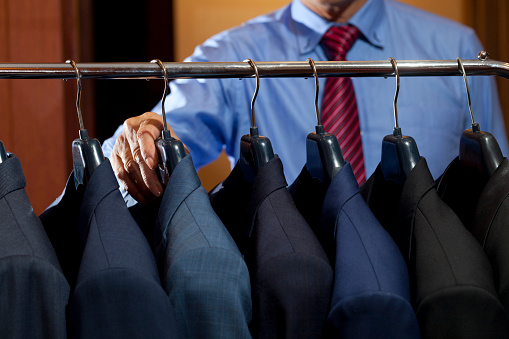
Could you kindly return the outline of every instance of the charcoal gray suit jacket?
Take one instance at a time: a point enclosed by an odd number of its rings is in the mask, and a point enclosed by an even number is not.
[[[0,338],[66,338],[66,321],[65,312],[69,297],[70,288],[62,272],[53,248],[38,217],[35,215],[24,188],[26,184],[21,165],[17,157],[11,154],[4,162],[0,163]]]
[[[500,300],[509,313],[509,186],[509,161],[505,157],[495,172],[487,181],[474,172],[462,167],[457,158],[452,162],[438,181],[438,186],[437,190],[440,196],[458,215],[462,220],[465,226],[476,238],[483,247],[491,264],[493,270],[495,285]]]
[[[418,318],[423,338],[507,338],[509,334],[509,316],[497,298],[490,264],[482,248],[451,208],[442,201],[436,192],[435,185],[425,159],[421,157],[401,188],[385,180],[379,166],[375,172],[361,189],[363,195],[371,209],[396,242],[407,260],[413,293],[412,302]]]

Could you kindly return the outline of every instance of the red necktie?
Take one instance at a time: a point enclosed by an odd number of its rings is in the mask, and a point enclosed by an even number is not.
[[[346,161],[350,162],[355,176],[359,185],[365,181],[366,177],[363,154],[358,112],[352,80],[348,77],[329,77],[326,81],[322,103],[322,124],[326,132],[333,134],[337,137],[344,157]],[[355,26],[347,25],[349,26],[333,26],[326,32],[322,38],[321,43],[330,61],[342,61],[346,60],[346,54],[359,36],[360,32]]]

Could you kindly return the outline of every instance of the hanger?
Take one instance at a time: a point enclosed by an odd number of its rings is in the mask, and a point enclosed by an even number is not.
[[[164,79],[164,88],[161,106],[162,107],[163,127],[163,131],[161,132],[161,136],[155,142],[159,157],[158,174],[160,180],[165,187],[168,184],[170,176],[177,165],[184,157],[188,155],[185,150],[183,143],[179,140],[171,136],[171,132],[167,128],[165,108],[164,105],[167,93],[168,85],[168,78],[167,71],[163,63],[159,59],[155,59],[150,62],[152,63],[156,63],[162,68]]]
[[[76,73],[77,85],[77,97],[76,104],[79,123],[80,127],[79,134],[80,139],[75,139],[72,144],[72,153],[75,185],[76,189],[80,185],[85,185],[90,179],[95,169],[104,161],[104,157],[100,142],[94,138],[89,138],[87,130],[84,127],[80,103],[81,91],[82,90],[80,73],[74,61],[72,60],[68,60],[65,62],[71,64]]]
[[[259,89],[259,77],[258,68],[252,59],[245,59],[244,62],[248,62],[255,71],[256,81],[256,88],[251,103],[251,114],[252,124],[249,135],[243,135],[241,138],[241,146],[239,162],[244,178],[252,182],[260,170],[262,166],[274,157],[274,154],[270,140],[264,136],[260,136],[255,123],[255,112],[254,105]]]
[[[345,164],[345,162],[336,136],[329,133],[325,133],[321,123],[318,105],[319,84],[318,77],[314,61],[309,58],[307,60],[313,69],[315,81],[315,108],[317,120],[317,124],[315,127],[315,133],[308,134],[306,141],[306,150],[307,158],[306,167],[311,176],[329,184]]]
[[[397,108],[397,100],[399,92],[400,79],[396,61],[392,58],[389,58],[395,72],[396,81],[397,85],[394,100],[394,109],[395,125],[392,135],[388,135],[384,137],[382,145],[381,168],[385,180],[391,180],[403,186],[403,184],[410,173],[420,159],[419,152],[415,140],[409,136],[403,136],[401,129],[399,126]]]
[[[0,163],[4,162],[8,157],[3,143],[0,140]]]
[[[471,129],[468,129],[463,132],[460,141],[460,147],[459,160],[460,164],[468,168],[473,169],[482,176],[486,180],[493,175],[500,164],[503,160],[503,156],[498,143],[492,134],[480,130],[479,124],[475,122],[471,104],[469,89],[465,70],[461,60],[458,56],[457,60],[459,68],[463,75],[467,93],[468,104],[472,122]]]

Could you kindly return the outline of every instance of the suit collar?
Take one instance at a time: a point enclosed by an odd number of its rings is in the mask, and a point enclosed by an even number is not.
[[[295,181],[289,188],[291,194],[299,211],[305,218],[312,228],[331,262],[335,262],[335,248],[336,222],[337,216],[343,207],[355,194],[359,193],[359,187],[352,170],[351,165],[347,162],[334,178],[328,187],[324,183],[312,178],[305,165]]]
[[[491,225],[500,205],[509,194],[509,162],[505,157],[491,178],[485,180],[474,170],[461,166],[457,156],[449,165],[443,174],[437,181],[437,190],[439,195],[456,213],[460,218],[465,226],[483,246],[485,245]]]
[[[107,195],[116,190],[118,190],[119,186],[111,165],[110,161],[106,158],[95,170],[86,187],[82,202],[78,227],[78,233],[81,243],[84,247],[87,240],[90,221],[97,206]]]
[[[254,182],[247,212],[247,219],[250,223],[250,227],[249,236],[251,236],[255,219],[259,206],[262,204],[266,197],[278,189],[285,188],[287,184],[284,174],[282,162],[277,155],[272,159],[268,161],[260,170]]]
[[[183,158],[177,165],[170,176],[169,182],[165,190],[158,214],[155,233],[156,257],[157,257],[163,253],[167,243],[166,234],[171,221],[176,211],[189,195],[202,185],[198,176],[192,160],[192,156],[188,155]]]
[[[411,244],[412,246],[414,217],[421,199],[430,191],[435,189],[435,183],[427,164],[425,158],[421,157],[417,164],[410,173],[403,186],[399,206],[398,220],[401,249],[403,254],[406,259],[410,259],[412,251]]]
[[[474,224],[478,225],[478,228],[482,230],[484,236],[482,244],[484,246],[489,235],[489,232],[495,216],[502,203],[509,195],[509,162],[507,158],[504,159],[486,185],[479,198],[474,215]]]
[[[402,190],[400,204],[402,213],[403,212],[413,213],[420,200],[429,190],[434,189],[435,184],[432,176],[430,172],[425,158],[421,157],[406,180]]]
[[[413,169],[402,187],[391,181],[385,181],[384,177],[379,164],[375,172],[361,188],[362,194],[368,205],[382,225],[392,237],[407,260],[410,258],[411,248],[411,243],[413,236],[413,218],[421,198],[429,191],[433,189],[435,184],[425,159],[422,157]]]
[[[19,159],[13,154],[9,154],[8,158],[4,162],[0,163],[0,199],[2,199],[8,194],[16,190],[22,189],[26,187],[26,180]]]
[[[277,190],[286,187],[287,183],[284,177],[282,161],[276,156],[264,165],[256,177],[253,184],[244,178],[238,162],[229,175],[224,181],[210,192],[209,195],[214,210],[218,215],[235,241],[241,253],[246,253],[248,241],[252,234],[254,223],[258,209],[268,195]]]
[[[355,195],[359,192],[359,187],[351,167],[350,163],[346,163],[344,167],[339,171],[333,179],[326,193],[322,210],[322,220],[321,224],[323,228],[324,236],[328,243],[324,247],[330,259],[334,259],[330,255],[330,250],[326,249],[334,249],[336,242],[336,221],[338,213],[342,210],[343,206]]]
[[[316,179],[312,178],[305,164],[299,175],[294,182],[290,185],[288,189],[299,211],[306,220],[317,236],[321,242],[321,215],[324,199],[328,189],[328,185]]]

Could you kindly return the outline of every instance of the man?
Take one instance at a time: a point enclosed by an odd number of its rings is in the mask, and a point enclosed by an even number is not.
[[[218,34],[199,46],[187,61],[241,61],[248,58],[258,61],[304,61],[308,58],[318,61],[328,60],[328,54],[321,42],[323,35],[334,25],[354,26],[361,32],[346,55],[346,60],[409,60],[474,59],[482,48],[474,32],[464,26],[392,0],[294,0],[291,4],[275,12],[255,18],[242,25]],[[253,79],[182,79],[171,82],[171,93],[165,101],[168,122],[188,148],[197,168],[215,160],[223,147],[233,160],[239,159],[241,135],[249,133],[250,119],[249,104],[255,88]],[[398,102],[399,124],[404,135],[412,136],[416,141],[421,155],[426,157],[433,176],[438,177],[459,151],[459,139],[462,131],[471,125],[463,79],[459,77],[402,77]],[[305,143],[306,135],[314,131],[316,120],[314,109],[314,81],[297,78],[265,78],[260,81],[260,89],[256,102],[256,121],[260,134],[270,139],[275,152],[283,161],[287,182],[292,183],[306,161]],[[146,203],[161,195],[162,189],[154,170],[158,161],[153,139],[159,136],[163,125],[160,116],[154,113],[147,113],[127,120],[103,146],[106,156],[110,157],[119,180],[130,194],[139,202]],[[384,136],[392,133],[394,122],[392,106],[395,88],[394,79],[357,77],[352,79],[362,138],[362,158],[366,177],[372,173],[380,160],[381,142]],[[505,155],[508,147],[494,79],[477,76],[469,79],[474,115],[482,130],[494,133]],[[319,87],[323,89],[327,79],[321,78]],[[154,108],[154,112],[161,112],[160,104]],[[322,89],[320,102],[325,94]]]

